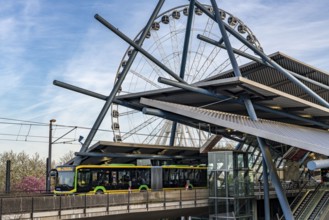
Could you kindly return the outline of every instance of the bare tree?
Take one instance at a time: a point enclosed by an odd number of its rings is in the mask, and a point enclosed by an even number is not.
[[[66,163],[75,157],[75,152],[70,150],[70,151],[63,155],[59,160],[59,165],[62,165]]]
[[[11,190],[15,192],[15,186],[22,185],[22,181],[27,177],[33,177],[41,180],[45,180],[46,170],[46,159],[41,158],[37,152],[32,156],[24,152],[16,153],[12,151],[4,152],[4,153],[0,154],[0,191],[4,191],[6,166],[6,161],[9,160],[11,161],[11,179],[10,177],[11,185]],[[45,190],[43,188],[37,190]]]

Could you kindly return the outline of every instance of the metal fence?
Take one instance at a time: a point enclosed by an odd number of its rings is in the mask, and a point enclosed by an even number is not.
[[[29,218],[33,218],[35,213],[42,212],[50,212],[57,211],[60,217],[65,210],[82,209],[84,214],[86,214],[87,210],[92,208],[103,207],[106,212],[110,215],[111,207],[117,207],[121,206],[128,214],[131,209],[135,210],[139,208],[143,211],[147,211],[156,204],[164,209],[173,207],[169,206],[174,206],[177,208],[183,208],[188,200],[190,207],[196,207],[199,201],[208,199],[208,189],[194,189],[192,190],[175,190],[159,191],[151,192],[153,191],[137,192],[129,192],[117,194],[100,194],[95,195],[85,194],[61,196],[53,196],[11,197],[4,197],[0,198],[0,218],[5,215],[21,215],[19,214],[29,215]]]

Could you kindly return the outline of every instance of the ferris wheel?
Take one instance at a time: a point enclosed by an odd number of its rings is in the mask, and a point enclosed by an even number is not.
[[[113,136],[114,141],[119,142],[130,142],[147,144],[185,146],[190,147],[200,147],[209,137],[210,133],[154,116],[144,114],[139,111],[130,109],[113,103],[111,107],[111,117]],[[192,23],[185,67],[184,80],[189,84],[202,81],[231,69],[231,64],[226,50],[208,43],[197,38],[198,34],[209,38],[219,40],[221,36],[217,23],[208,16],[203,13],[199,8],[195,7]],[[164,65],[178,75],[180,71],[182,63],[183,48],[188,18],[189,9],[189,5],[183,5],[168,10],[157,16],[152,25],[151,29],[148,33],[142,47]],[[129,71],[116,96],[161,89],[169,86],[158,82],[158,77],[172,78],[154,63],[140,53],[139,52],[134,61],[130,67]],[[209,12],[219,11],[221,19],[257,48],[262,50],[261,46],[256,37],[246,24],[232,14],[219,8],[215,9],[208,5],[204,5]],[[122,58],[116,74],[116,80],[118,79],[134,49],[133,47],[128,47]],[[237,39],[228,35],[233,48],[237,49],[242,52],[248,53],[252,51]],[[240,65],[250,61],[235,54],[237,60]],[[175,136],[174,143],[170,143],[170,137],[175,130]],[[133,40],[137,41],[142,33],[142,30]],[[177,126],[174,131],[173,126]]]

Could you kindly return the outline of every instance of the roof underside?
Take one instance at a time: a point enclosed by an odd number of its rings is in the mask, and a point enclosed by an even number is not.
[[[239,131],[248,134],[260,137],[277,142],[289,145],[318,153],[320,154],[329,155],[328,151],[329,141],[329,132],[323,130],[298,126],[290,124],[266,120],[260,119],[257,121],[253,121],[248,117],[239,115],[216,111],[195,107],[164,102],[142,98],[141,102],[146,105],[164,110],[170,112],[192,118],[195,120],[199,120],[216,126],[223,126],[230,129]]]
[[[182,123],[199,129],[201,123],[212,124],[212,133],[241,138],[245,134],[262,137],[275,143],[280,143],[327,155],[326,148],[329,144],[329,138],[327,130],[329,126],[329,109],[321,105],[297,86],[276,70],[256,62],[251,62],[240,67],[242,77],[234,77],[233,70],[228,71],[194,84],[192,85],[231,98],[222,100],[217,98],[173,87],[124,95],[117,96],[115,102],[140,111],[145,107],[152,107],[180,117]],[[328,74],[278,52],[269,57],[287,70],[320,83],[325,87],[329,85],[329,79]],[[91,152],[108,153],[123,153],[130,155],[139,150],[143,151],[142,154],[156,155],[163,151],[157,145],[149,148],[138,145],[128,145],[117,143],[99,143],[87,150]],[[250,120],[243,102],[239,101],[243,96],[248,96],[254,105],[257,115],[261,119],[258,123]],[[166,155],[185,155],[199,157],[199,151],[183,149],[176,151],[173,147],[166,148]],[[324,99],[329,102],[329,90],[314,84],[300,80]],[[98,157],[88,157],[83,163],[100,163],[107,159]],[[129,162],[133,159],[127,157],[119,159],[112,158],[112,162]],[[260,106],[277,111],[276,113],[262,110],[255,106]],[[228,133],[226,128],[234,129],[233,133]],[[277,114],[278,111],[285,114]],[[299,120],[303,118],[308,120]]]
[[[116,163],[136,163],[136,159],[146,159],[159,160],[163,161],[165,160],[169,160],[178,164],[182,163],[197,164],[207,164],[207,154],[201,154],[199,148],[194,148],[178,147],[158,145],[151,145],[131,143],[123,143],[103,141],[100,141],[95,144],[89,148],[87,153],[91,153],[91,155],[86,157],[82,164],[101,164],[105,162]]]
[[[207,109],[243,115],[248,115],[244,105],[240,103],[234,102],[234,98],[237,99],[243,96],[249,96],[252,102],[263,106],[282,111],[282,112],[311,119],[329,125],[329,110],[321,105],[297,86],[276,70],[258,63],[252,62],[241,67],[240,68],[243,77],[234,77],[233,71],[229,71],[195,84],[193,86],[203,88],[225,96],[233,97],[233,101],[224,100],[218,104],[219,99],[173,87],[139,93],[118,96],[117,99],[123,101],[136,104],[140,110],[144,105],[139,102],[141,97],[162,101],[180,104],[197,107],[203,106]],[[281,53],[277,52],[270,57],[284,68],[291,71],[319,82],[325,85],[329,85],[329,79],[328,74],[293,59]],[[259,118],[267,119],[305,126],[319,127],[319,126],[275,114],[262,111],[256,110]],[[300,80],[306,85],[327,101],[329,102],[329,91],[320,87]]]

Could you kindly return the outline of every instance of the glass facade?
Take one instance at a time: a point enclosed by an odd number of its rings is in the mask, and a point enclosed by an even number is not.
[[[220,219],[240,219],[247,220],[252,219],[252,202],[254,195],[253,177],[248,160],[248,152],[228,151],[208,152],[208,177],[210,213],[209,219],[215,220]]]

